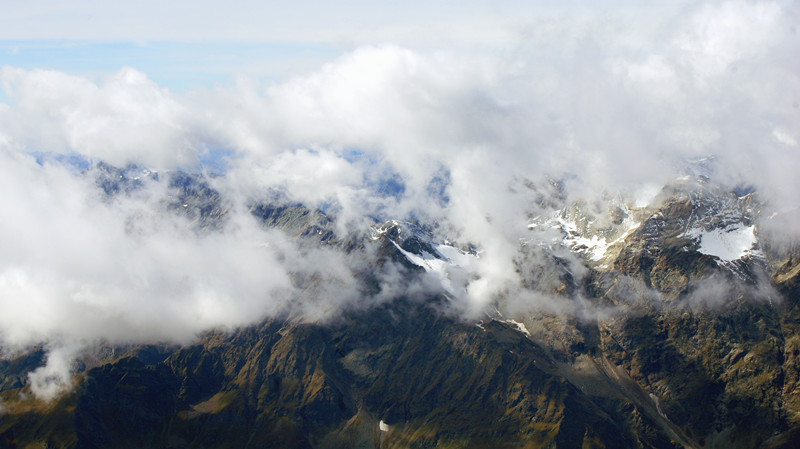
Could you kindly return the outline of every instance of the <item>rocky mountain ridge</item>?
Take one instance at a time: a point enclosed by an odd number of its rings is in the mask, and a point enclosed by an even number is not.
[[[760,206],[754,195],[739,195],[708,185],[690,183],[666,188],[647,206],[633,207],[617,202],[599,214],[588,214],[577,204],[556,210],[550,218],[533,220],[530,233],[557,231],[553,240],[535,238],[522,242],[517,266],[524,288],[558,302],[559,307],[521,309],[514,298],[498,297],[479,318],[448,313],[448,303],[461,294],[480,249],[436,238],[424,225],[394,220],[376,223],[362,234],[342,238],[334,232],[331,217],[297,204],[260,202],[250,205],[250,213],[269,229],[276,229],[310,247],[322,245],[374,258],[374,267],[390,266],[408,281],[423,278],[437,282],[441,289],[422,295],[397,295],[367,307],[347,308],[333,318],[319,321],[291,311],[230,332],[210,330],[188,346],[102,346],[75,366],[75,389],[46,404],[31,396],[26,374],[45,362],[42,347],[0,362],[0,447],[119,448],[149,447],[246,448],[267,447],[352,448],[387,447],[792,448],[800,438],[800,256],[776,258],[761,249],[757,221]],[[228,204],[200,175],[171,174],[165,208],[195,221],[199,232],[214,232],[226,218]],[[139,188],[127,175],[109,171],[131,187],[116,188],[104,181],[98,184],[108,196]],[[723,257],[712,246],[732,232],[738,245]],[[374,272],[357,273],[369,292],[382,289]]]

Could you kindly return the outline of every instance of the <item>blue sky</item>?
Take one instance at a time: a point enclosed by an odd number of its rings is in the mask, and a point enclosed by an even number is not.
[[[161,41],[149,42],[78,40],[0,40],[0,64],[27,69],[52,69],[90,78],[100,78],[125,66],[129,66],[145,73],[158,84],[178,93],[202,87],[229,86],[236,75],[252,76],[267,81],[278,81],[290,75],[310,70],[339,54],[341,50],[321,44],[303,43],[269,43],[211,42],[200,43],[173,41]]]
[[[400,2],[355,0],[334,3],[309,0],[291,2],[236,0],[225,2],[203,0],[166,2],[151,0],[127,3],[90,0],[59,1],[43,0],[34,2],[5,2],[0,20],[0,64],[29,69],[46,68],[97,79],[126,65],[141,70],[160,85],[176,92],[230,84],[236,76],[242,75],[268,81],[281,81],[292,75],[310,72],[339,55],[363,45],[378,45],[389,43],[420,50],[493,48],[513,52],[520,42],[535,37],[540,24],[567,23],[592,10],[612,9],[636,14],[638,22],[647,24],[647,17],[659,16],[659,2],[627,2],[616,0],[597,2],[532,2],[512,0],[489,2],[474,1]],[[669,3],[672,10],[685,1]]]

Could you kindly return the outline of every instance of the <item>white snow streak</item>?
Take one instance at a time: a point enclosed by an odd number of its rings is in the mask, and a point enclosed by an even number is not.
[[[416,265],[422,267],[426,272],[434,274],[439,280],[443,288],[449,293],[454,296],[458,295],[450,280],[449,271],[453,269],[462,269],[467,267],[474,261],[475,257],[460,250],[452,246],[442,244],[437,246],[436,250],[444,259],[423,251],[420,256],[405,250],[395,242],[390,240],[395,247],[410,261]]]

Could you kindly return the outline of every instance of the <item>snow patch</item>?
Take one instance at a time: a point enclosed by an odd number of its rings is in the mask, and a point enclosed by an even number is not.
[[[691,237],[699,238],[699,246],[698,251],[703,254],[710,255],[719,258],[720,260],[729,262],[740,259],[749,254],[757,241],[754,226],[735,226],[722,229],[707,230],[703,229],[693,229],[685,234]]]
[[[448,260],[452,262],[453,265],[460,267],[465,267],[472,263],[477,256],[466,252],[465,252],[453,246],[445,244],[441,244],[436,247],[437,252]]]
[[[387,432],[390,430],[390,426],[382,420],[380,420],[379,425],[379,430],[382,432]]]
[[[590,238],[582,237],[576,237],[571,240],[571,247],[586,247],[586,252],[591,260],[598,261],[603,258],[608,249],[609,245],[606,241],[606,239],[595,235]]]
[[[372,227],[370,230],[370,237],[372,241],[377,240],[390,229],[395,226],[399,226],[399,222],[395,220],[390,220],[385,227]],[[398,229],[398,233],[402,230]]]
[[[517,328],[517,330],[527,335],[527,336],[531,336],[530,332],[528,331],[526,327],[523,323],[508,319],[510,320],[508,320],[503,321],[506,323],[515,325]]]
[[[591,238],[580,235],[576,224],[572,222],[567,221],[562,218],[557,218],[555,227],[560,228],[567,236],[563,238],[562,242],[571,248],[576,249],[580,249],[593,261],[599,261],[604,258],[609,248],[613,245],[623,240],[639,227],[640,223],[630,219],[626,219],[624,224],[625,228],[619,237],[609,242],[606,238],[598,235],[592,235]]]
[[[466,253],[455,247],[443,244],[436,246],[436,251],[442,258],[436,256],[424,251],[419,255],[413,253],[405,250],[393,240],[390,240],[395,247],[412,263],[423,268],[426,272],[431,273],[438,278],[443,288],[449,293],[454,296],[458,296],[449,276],[449,271],[455,268],[461,269],[466,267],[473,263],[475,256]]]

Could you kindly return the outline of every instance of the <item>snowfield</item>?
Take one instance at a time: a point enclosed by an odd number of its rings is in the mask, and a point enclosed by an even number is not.
[[[754,226],[743,226],[741,224],[722,229],[704,230],[706,229],[691,229],[686,235],[699,240],[698,252],[716,257],[722,261],[729,262],[743,258],[751,252],[757,241]]]

